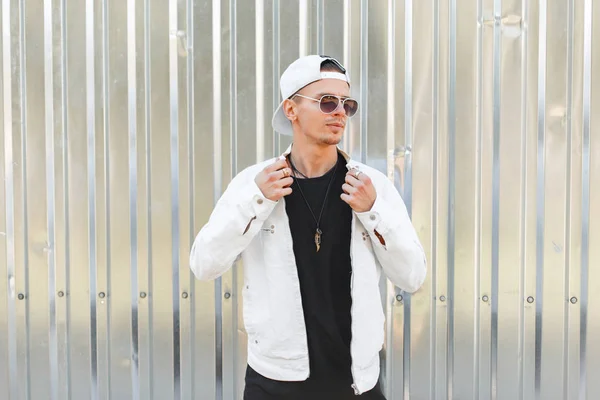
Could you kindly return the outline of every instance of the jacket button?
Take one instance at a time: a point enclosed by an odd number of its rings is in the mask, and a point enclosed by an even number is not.
[[[257,202],[259,204],[263,204],[263,200],[262,199],[258,199]]]
[[[372,214],[370,217],[370,219],[374,221],[376,218],[376,216]]]

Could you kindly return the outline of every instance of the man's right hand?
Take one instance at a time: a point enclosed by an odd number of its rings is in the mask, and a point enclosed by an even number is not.
[[[255,181],[264,196],[271,201],[277,201],[283,197],[292,193],[291,186],[293,182],[293,178],[290,177],[291,171],[285,158],[281,159],[278,159],[272,164],[268,166],[264,169],[256,176]]]

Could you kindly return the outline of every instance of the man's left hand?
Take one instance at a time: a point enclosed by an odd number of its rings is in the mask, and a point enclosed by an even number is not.
[[[375,188],[370,178],[359,170],[355,169],[352,169],[347,172],[345,179],[346,183],[342,187],[344,193],[341,194],[341,199],[351,206],[354,211],[359,213],[371,210],[377,195]]]

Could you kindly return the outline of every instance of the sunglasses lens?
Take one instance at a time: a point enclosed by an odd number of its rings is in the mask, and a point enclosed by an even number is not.
[[[352,117],[356,113],[358,108],[358,102],[352,99],[347,99],[344,103],[344,108],[346,113],[348,117]]]
[[[321,99],[320,104],[320,108],[322,112],[328,114],[334,112],[337,108],[339,104],[339,99],[333,96],[323,96]]]

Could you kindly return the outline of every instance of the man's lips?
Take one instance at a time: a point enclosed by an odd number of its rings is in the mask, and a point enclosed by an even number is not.
[[[333,123],[326,124],[329,126],[332,126],[336,127],[344,129],[342,128],[344,128],[344,124],[335,122]]]

